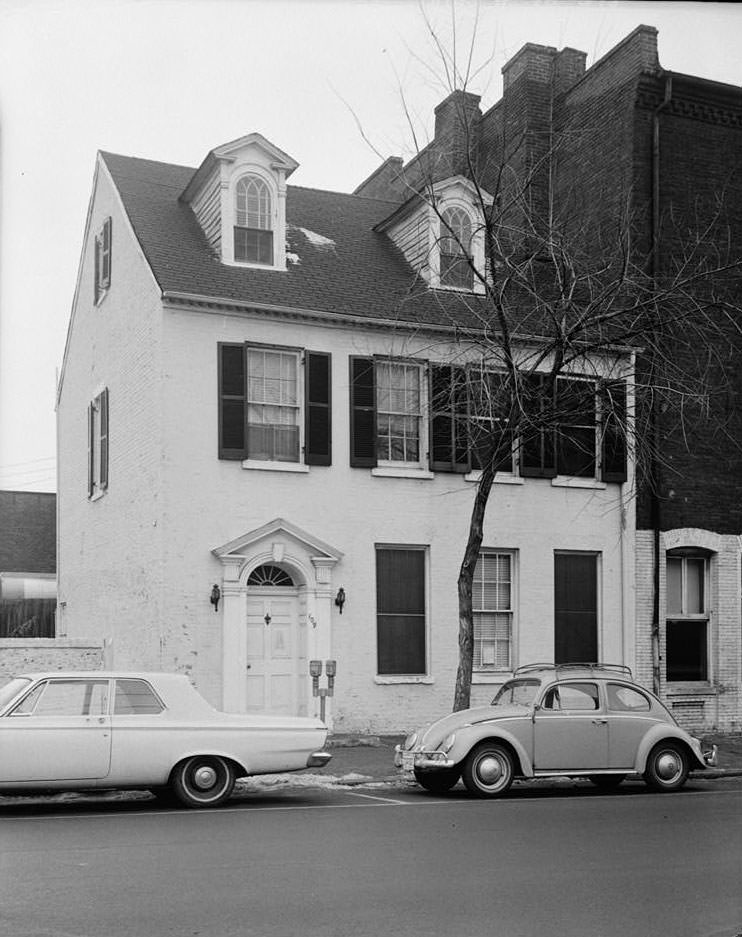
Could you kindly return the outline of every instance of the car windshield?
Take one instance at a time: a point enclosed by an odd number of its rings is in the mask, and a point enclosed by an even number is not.
[[[501,687],[492,702],[492,705],[530,705],[534,700],[540,685],[539,680],[529,679],[513,680],[506,683]]]
[[[14,678],[0,688],[0,710],[4,709],[7,704],[12,700],[25,688],[32,682],[27,678]]]

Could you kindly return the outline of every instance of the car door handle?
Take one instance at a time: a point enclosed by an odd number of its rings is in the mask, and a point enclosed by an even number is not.
[[[593,719],[591,724],[598,726],[605,725],[607,724],[607,720],[605,719]]]

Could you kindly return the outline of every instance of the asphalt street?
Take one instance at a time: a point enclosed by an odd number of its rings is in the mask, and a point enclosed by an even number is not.
[[[616,793],[604,794],[588,784],[516,786],[505,799],[479,802],[458,789],[443,799],[400,785],[318,788],[290,786],[242,791],[225,806],[213,811],[170,810],[144,798],[5,804],[0,809],[0,933],[20,937],[304,937],[364,937],[368,935],[491,937],[534,937],[541,934],[595,937],[738,937],[742,931],[742,778],[691,781],[681,793],[652,795],[641,782],[626,782]]]

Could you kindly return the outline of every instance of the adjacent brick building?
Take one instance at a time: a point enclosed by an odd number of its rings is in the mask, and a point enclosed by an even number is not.
[[[740,201],[734,175],[742,96],[737,89],[663,72],[658,63],[655,29],[640,27],[587,72],[584,53],[528,44],[504,67],[504,98],[482,114],[478,96],[456,91],[436,109],[435,139],[409,165],[391,157],[351,195],[290,186],[296,161],[257,133],[213,149],[196,169],[100,153],[59,393],[60,622],[70,637],[104,639],[114,666],[186,670],[211,701],[228,709],[313,710],[308,659],[337,660],[334,725],[345,730],[397,731],[441,713],[451,703],[457,656],[456,582],[478,470],[475,452],[455,444],[455,412],[432,408],[433,389],[478,360],[459,336],[478,325],[484,288],[461,273],[436,213],[414,193],[423,182],[433,187],[438,210],[472,233],[474,263],[484,271],[483,239],[472,182],[504,194],[527,174],[530,218],[544,218],[553,204],[601,240],[630,212],[639,256],[649,257],[657,276],[676,256],[659,223],[725,188],[730,223],[737,226]],[[563,656],[629,663],[690,725],[737,728],[740,718],[740,521],[735,391],[725,401],[730,442],[721,459],[712,441],[671,432],[671,412],[662,413],[663,448],[678,467],[667,490],[642,480],[638,498],[631,458],[609,472],[597,407],[589,463],[575,473],[564,464],[533,478],[516,441],[497,474],[476,575],[474,701],[484,701],[517,664]],[[597,383],[619,372],[631,387],[631,352],[618,350],[575,370],[574,380]],[[499,188],[497,173],[506,162],[510,175]],[[692,174],[699,164],[707,170],[696,187]]]

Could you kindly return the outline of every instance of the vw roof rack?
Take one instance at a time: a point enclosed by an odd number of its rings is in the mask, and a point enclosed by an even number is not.
[[[544,662],[524,665],[515,669],[514,675],[542,670],[552,669],[558,673],[564,671],[584,669],[591,673],[595,671],[604,670],[623,674],[633,679],[632,671],[627,665],[602,662],[570,662],[557,664]]]

